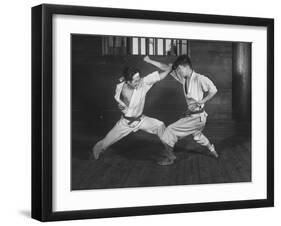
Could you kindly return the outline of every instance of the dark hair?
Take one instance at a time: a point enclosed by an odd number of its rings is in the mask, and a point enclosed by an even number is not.
[[[137,73],[140,73],[139,69],[132,67],[125,67],[123,71],[123,76],[126,82],[127,81],[132,81],[133,76]]]
[[[178,57],[173,64],[172,69],[175,70],[176,70],[179,65],[185,66],[187,65],[192,69],[193,69],[192,66],[191,60],[189,56],[187,55],[182,55]]]

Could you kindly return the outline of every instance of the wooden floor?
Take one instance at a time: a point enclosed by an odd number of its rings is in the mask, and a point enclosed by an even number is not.
[[[251,146],[250,125],[243,123],[236,123],[232,121],[214,121],[207,124],[204,133],[215,145],[220,155],[220,159],[215,159],[209,155],[207,149],[197,144],[189,137],[182,140],[176,145],[175,152],[177,158],[174,164],[169,166],[160,166],[156,164],[156,160],[161,153],[162,149],[161,143],[157,137],[143,132],[139,132],[132,134],[115,144],[104,153],[98,161],[88,160],[88,153],[92,146],[99,139],[89,132],[85,133],[73,134],[72,149],[72,169],[71,178],[72,190],[133,187],[201,184],[220,183],[251,182]]]

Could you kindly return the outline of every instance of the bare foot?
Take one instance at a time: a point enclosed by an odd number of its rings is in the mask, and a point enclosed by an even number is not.
[[[219,158],[219,156],[215,149],[215,145],[214,147],[213,143],[210,149],[209,148],[210,152],[210,153],[213,157],[218,158]]]
[[[101,141],[99,141],[92,149],[92,151],[91,160],[94,156],[94,160],[95,159],[97,160],[102,152],[103,152],[102,145]]]
[[[174,161],[176,158],[176,154],[175,156],[174,151],[172,147],[166,144],[163,145],[165,145],[165,149],[162,151],[163,155],[170,159]]]
[[[169,151],[165,150],[167,151],[166,156],[173,161],[176,159],[176,155],[172,152],[174,151]]]
[[[157,164],[163,166],[170,165],[174,163],[174,160],[171,159],[166,157],[164,157],[157,161]]]

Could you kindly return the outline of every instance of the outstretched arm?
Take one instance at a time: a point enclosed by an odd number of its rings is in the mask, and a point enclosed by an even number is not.
[[[183,83],[183,79],[174,71],[172,69],[172,64],[167,64],[156,61],[151,59],[147,56],[145,56],[144,59],[144,61],[153,65],[163,71],[165,71],[162,73],[165,73],[166,70],[170,70],[169,71],[167,74],[163,75],[164,78],[169,74],[177,80],[178,82]]]
[[[149,56],[145,56],[144,59],[144,61],[148,63],[153,65],[163,71],[165,71],[169,69],[170,69],[171,65],[168,65],[151,59],[150,58]]]
[[[166,70],[160,73],[159,74],[160,80],[164,79],[164,77],[165,79],[167,75],[171,72],[172,68],[172,66],[169,66]]]
[[[163,79],[170,73],[172,69],[172,65],[170,63],[169,65],[153,60],[148,57],[150,56],[145,56],[143,60],[146,62],[151,64],[155,66],[164,72],[159,73],[160,79],[161,80]]]

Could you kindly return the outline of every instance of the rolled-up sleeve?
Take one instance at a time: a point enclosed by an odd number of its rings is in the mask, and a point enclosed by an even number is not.
[[[201,85],[204,92],[217,92],[217,89],[213,82],[207,77],[206,76],[202,76],[200,80],[201,81]]]
[[[148,85],[152,85],[157,82],[160,81],[160,76],[158,71],[156,71],[154,72],[150,74],[149,74],[143,78],[144,83]]]
[[[122,88],[122,84],[120,83],[116,85],[115,93],[114,98],[119,104],[120,102],[120,95]]]
[[[175,71],[171,71],[173,72],[170,72],[170,75],[175,79],[182,84],[184,83],[184,79],[182,77],[178,76],[178,75]]]

